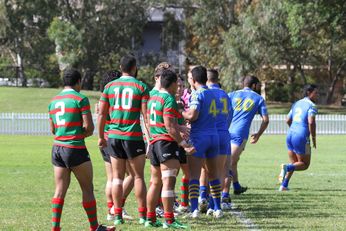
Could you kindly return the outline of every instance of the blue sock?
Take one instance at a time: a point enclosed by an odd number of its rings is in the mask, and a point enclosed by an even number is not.
[[[198,209],[198,205],[199,187],[199,180],[197,179],[191,179],[189,183],[189,195],[191,210],[191,212],[194,212],[194,210]]]
[[[199,189],[200,197],[204,199],[207,199],[207,190],[208,190],[207,186],[199,186]]]
[[[211,195],[209,195],[209,199],[208,208],[210,208],[214,210],[214,203],[213,199]]]
[[[239,182],[234,182],[233,184],[233,188],[234,190],[238,190],[241,189],[241,184],[240,186]]]
[[[227,192],[222,192],[222,198],[229,198],[229,193]]]
[[[216,179],[209,182],[210,188],[210,193],[212,196],[214,204],[214,211],[222,209],[221,208],[221,184],[219,179]]]
[[[293,172],[295,169],[295,165],[291,164],[288,164],[286,168],[287,171],[289,172]]]
[[[282,187],[283,186],[287,188],[289,183],[289,179],[285,178],[282,183]]]

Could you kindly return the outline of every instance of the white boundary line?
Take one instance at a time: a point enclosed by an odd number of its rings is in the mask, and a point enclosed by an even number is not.
[[[260,230],[256,224],[250,219],[246,217],[244,213],[242,212],[232,203],[232,208],[229,212],[232,216],[236,217],[237,220],[245,226],[248,230],[255,231],[260,231]]]

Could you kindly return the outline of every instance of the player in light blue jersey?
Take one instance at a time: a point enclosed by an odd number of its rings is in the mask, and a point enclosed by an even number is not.
[[[261,85],[259,79],[254,76],[247,76],[244,80],[244,89],[229,93],[229,97],[231,101],[231,105],[233,109],[233,116],[230,129],[231,139],[231,168],[233,180],[233,184],[234,194],[240,194],[246,191],[248,187],[242,187],[239,182],[238,178],[238,174],[237,167],[240,156],[245,147],[249,134],[250,126],[253,119],[256,113],[259,113],[262,118],[262,122],[260,127],[257,133],[251,135],[250,143],[254,144],[258,141],[260,137],[267,127],[269,123],[269,119],[265,102],[263,98],[260,94]]]
[[[316,85],[307,85],[305,88],[305,97],[293,104],[293,105],[288,115],[287,122],[289,129],[286,140],[288,151],[288,155],[290,164],[285,164],[281,165],[281,172],[278,180],[283,179],[282,183],[279,189],[281,191],[287,191],[289,181],[294,171],[302,171],[308,169],[310,162],[311,158],[310,133],[312,138],[313,147],[316,148],[316,126],[315,117],[317,113],[317,109],[314,102],[316,102],[318,95],[317,89]]]
[[[217,70],[213,69],[208,69],[207,74],[208,79],[207,84],[208,88],[212,90],[219,102],[217,102],[215,110],[216,114],[216,126],[219,137],[219,153],[218,157],[219,169],[219,174],[222,185],[223,186],[224,179],[226,178],[225,174],[229,172],[228,165],[226,169],[226,158],[230,164],[230,156],[231,152],[230,145],[230,135],[228,130],[232,119],[232,114],[233,110],[230,106],[230,101],[228,96],[226,92],[221,89],[219,82],[219,74]],[[203,167],[201,174],[200,181],[200,195],[199,199],[200,211],[206,211],[207,213],[209,215],[213,213],[213,200],[209,200],[209,208],[207,212],[207,200],[208,182],[206,168]],[[221,204],[222,210],[229,210],[231,207],[229,193],[224,191],[222,194],[222,202]],[[227,176],[228,179],[228,173]]]
[[[204,160],[208,170],[208,176],[211,194],[214,202],[213,214],[215,218],[219,218],[223,216],[220,203],[221,189],[220,178],[218,174],[218,170],[219,166],[218,162],[219,146],[219,139],[216,127],[216,118],[218,109],[217,104],[219,100],[212,91],[206,86],[207,78],[207,71],[205,67],[199,66],[195,66],[188,75],[191,83],[196,91],[192,92],[189,108],[189,110],[182,113],[183,117],[191,122],[191,127],[190,138],[193,145],[196,149],[196,153],[188,156],[188,165],[190,169],[189,195],[191,207],[191,218],[198,218],[199,216],[198,204],[199,188],[199,180],[202,167]]]

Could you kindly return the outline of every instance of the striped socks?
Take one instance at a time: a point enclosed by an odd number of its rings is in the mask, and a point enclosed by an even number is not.
[[[219,179],[216,179],[209,182],[210,188],[210,193],[212,196],[214,204],[214,211],[222,209],[221,208],[221,184]]]
[[[94,199],[93,201],[87,202],[82,202],[83,207],[87,214],[90,225],[90,231],[93,231],[97,229],[98,225],[97,214],[96,202]]]
[[[181,181],[181,205],[185,207],[188,206],[189,201],[188,196],[189,198],[189,180],[185,178],[182,178]]]
[[[194,212],[194,210],[198,209],[198,205],[199,189],[199,180],[197,179],[191,179],[189,183],[189,196],[191,208],[191,212]]]
[[[52,231],[60,231],[60,221],[63,207],[64,201],[64,199],[60,198],[52,198],[52,202],[51,200],[52,206]]]

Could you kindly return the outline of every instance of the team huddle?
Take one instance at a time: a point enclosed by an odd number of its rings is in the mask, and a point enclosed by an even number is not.
[[[107,176],[106,191],[107,205],[107,220],[112,220],[116,226],[123,224],[125,219],[133,219],[124,208],[126,199],[133,187],[136,197],[140,224],[146,227],[157,227],[179,229],[185,229],[189,227],[177,220],[175,216],[183,216],[190,219],[197,219],[204,213],[217,219],[221,219],[224,211],[231,209],[230,187],[232,182],[233,193],[238,195],[246,192],[248,188],[239,184],[237,166],[241,154],[249,137],[252,144],[257,142],[269,124],[269,118],[265,102],[260,93],[261,85],[259,79],[254,76],[246,76],[243,82],[244,88],[227,94],[220,86],[218,71],[200,66],[191,67],[187,75],[187,81],[190,86],[184,89],[184,80],[176,73],[173,66],[165,62],[158,65],[154,72],[155,86],[150,92],[145,83],[138,80],[136,59],[131,55],[125,55],[120,62],[121,72],[111,71],[103,77],[100,101],[96,107],[97,117],[98,144],[104,160]],[[91,230],[115,230],[115,228],[100,225],[97,218],[96,203],[93,190],[93,178],[91,160],[83,139],[93,134],[94,127],[88,98],[80,93],[81,74],[72,68],[64,71],[64,90],[51,100],[49,108],[51,131],[55,136],[52,154],[56,189],[52,201],[52,231],[60,230],[60,221],[65,197],[70,181],[71,172],[76,176],[82,190],[83,205],[89,220]],[[316,133],[315,116],[317,112],[314,102],[317,98],[317,89],[315,85],[308,85],[305,90],[305,97],[294,104],[288,116],[287,122],[290,127],[287,137],[288,154],[290,163],[281,165],[280,182],[280,191],[288,191],[288,183],[294,171],[308,169],[310,162],[310,133],[316,149]],[[261,116],[262,122],[258,131],[250,135],[250,124],[257,113]],[[150,182],[148,190],[144,180],[145,159],[150,159]],[[178,203],[175,191],[179,171],[182,171],[180,200]],[[164,217],[163,223],[156,217]]]

